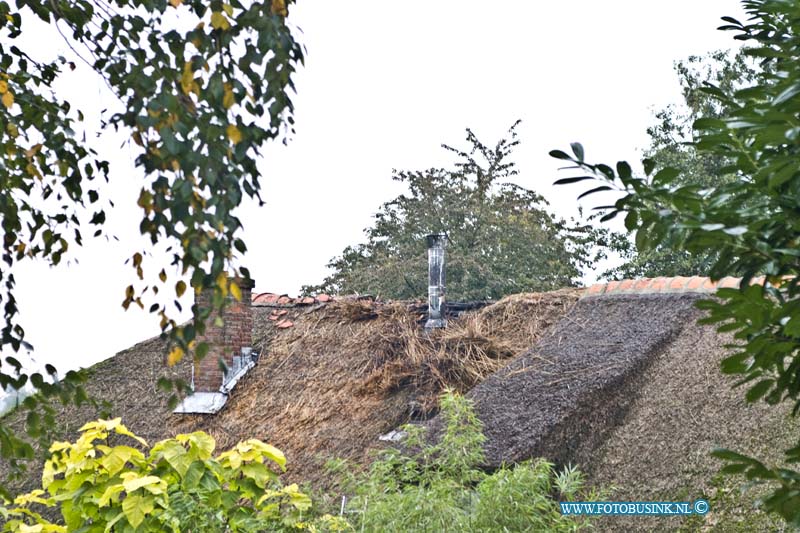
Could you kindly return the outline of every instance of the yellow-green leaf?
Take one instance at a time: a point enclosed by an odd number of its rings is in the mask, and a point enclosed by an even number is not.
[[[228,20],[222,12],[213,12],[211,16],[211,24],[214,29],[218,29],[225,30],[230,28],[230,24]]]
[[[289,14],[288,13],[285,0],[272,0],[271,5],[271,13],[274,15],[279,15],[285,17]]]
[[[197,448],[199,458],[204,459],[209,459],[214,451],[216,443],[213,437],[203,432],[195,432],[188,435],[188,440],[193,446]]]
[[[5,106],[5,107],[10,109],[13,106],[14,102],[14,94],[9,91],[7,91],[3,94],[2,98],[2,102]]]
[[[122,508],[129,523],[136,529],[144,520],[145,516],[153,510],[154,506],[154,498],[150,495],[133,494],[126,497],[122,503]]]
[[[103,507],[108,506],[111,502],[112,498],[114,498],[123,492],[124,488],[122,484],[115,484],[107,487],[106,489],[100,497],[98,501],[98,506]]]
[[[230,291],[230,292],[237,302],[242,300],[242,295],[241,290],[237,284],[233,282],[231,282],[229,287]]]
[[[275,447],[269,444],[265,444],[261,443],[263,444],[262,452],[265,456],[273,461],[278,464],[281,468],[285,468],[286,462],[286,458],[282,451]]]
[[[184,66],[182,76],[180,81],[182,90],[185,94],[189,94],[192,90],[194,83],[194,73],[191,62],[187,61]]]
[[[229,139],[235,144],[236,144],[242,140],[242,135],[239,129],[234,125],[232,124],[227,127],[226,131]]]
[[[184,354],[184,350],[179,346],[175,346],[170,352],[167,358],[167,366],[171,367],[178,363],[182,359]]]
[[[141,488],[143,488],[154,494],[159,494],[163,492],[163,489],[167,483],[157,476],[146,476],[140,477],[126,476],[126,478],[123,482],[123,486],[126,492],[131,493]]]
[[[235,100],[231,85],[230,83],[225,83],[223,86],[224,95],[223,93],[223,105],[227,110],[235,104]]]
[[[175,289],[177,297],[181,297],[185,292],[186,288],[186,284],[185,282],[181,280],[176,283]]]
[[[223,272],[218,275],[216,280],[216,284],[219,288],[223,296],[227,296],[228,292],[228,279],[225,273]]]
[[[25,151],[25,155],[27,159],[31,159],[32,158],[40,151],[42,147],[42,143],[37,143],[29,149]]]
[[[246,464],[241,467],[242,474],[247,477],[254,480],[257,486],[261,488],[265,488],[266,484],[274,475],[264,464],[258,463],[249,463],[251,464]]]
[[[300,491],[296,483],[284,488],[284,492],[289,496],[291,504],[300,511],[306,511],[312,507],[312,499],[306,494]]]
[[[14,504],[18,506],[27,506],[32,503],[47,505],[47,500],[41,497],[46,493],[42,489],[37,489],[28,493],[17,496],[14,500]]]

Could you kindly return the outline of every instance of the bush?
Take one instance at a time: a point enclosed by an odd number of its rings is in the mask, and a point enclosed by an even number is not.
[[[346,507],[356,530],[373,531],[431,532],[448,531],[575,531],[589,527],[586,520],[561,515],[557,500],[572,500],[583,490],[583,477],[577,470],[570,468],[557,475],[552,464],[540,459],[502,468],[490,474],[480,469],[484,461],[482,427],[469,400],[449,392],[441,398],[441,413],[446,425],[441,438],[437,444],[429,444],[421,427],[407,426],[403,449],[387,449],[363,477],[351,476],[346,484],[355,494]],[[586,499],[597,499],[599,494],[588,494]],[[337,461],[336,465],[340,470],[343,464]]]
[[[41,488],[22,495],[0,507],[0,515],[6,523],[2,531],[57,532],[75,531],[88,532],[219,532],[292,531],[300,529],[335,531],[350,527],[344,520],[328,516],[310,520],[311,499],[294,485],[281,487],[277,472],[285,470],[286,459],[280,450],[254,439],[239,443],[232,449],[213,457],[215,440],[203,432],[184,434],[157,443],[145,454],[148,444],[128,430],[118,419],[89,422],[81,428],[81,435],[75,443],[56,442],[50,447],[51,456],[44,465]],[[52,522],[43,517],[37,508],[57,508],[61,518]],[[135,441],[139,446],[118,445],[110,447],[109,439]]]

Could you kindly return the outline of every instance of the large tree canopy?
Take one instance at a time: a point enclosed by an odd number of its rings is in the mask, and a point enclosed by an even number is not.
[[[506,181],[519,173],[511,158],[513,149],[519,144],[516,131],[517,122],[509,131],[509,138],[500,140],[493,148],[485,145],[468,128],[466,150],[443,146],[459,158],[452,168],[435,168],[422,171],[396,171],[392,178],[408,186],[408,192],[383,205],[375,216],[375,224],[365,230],[368,242],[346,248],[341,255],[329,263],[333,273],[319,286],[305,288],[306,292],[323,291],[369,294],[398,299],[420,298],[427,295],[426,234],[442,233],[447,235],[447,293],[449,299],[494,299],[510,293],[545,290],[574,285],[582,267],[588,264],[588,227],[572,227],[550,215],[545,209],[547,202],[537,193]]]
[[[741,288],[718,290],[718,299],[705,301],[701,306],[710,312],[704,322],[720,324],[719,330],[732,332],[736,341],[729,357],[722,362],[722,371],[740,378],[739,385],[746,385],[746,400],[774,405],[786,401],[792,404],[795,416],[800,410],[800,208],[800,35],[800,4],[784,0],[744,0],[748,22],[744,23],[728,16],[722,29],[736,32],[736,38],[750,45],[744,53],[763,62],[761,71],[751,85],[740,89],[707,84],[702,90],[717,101],[722,111],[718,118],[706,117],[694,122],[694,146],[698,152],[729,162],[716,172],[736,177],[707,187],[680,182],[678,168],[656,166],[652,160],[644,161],[645,176],[634,174],[630,165],[622,161],[613,166],[586,162],[580,147],[571,155],[559,150],[551,152],[554,157],[572,162],[581,173],[570,181],[596,180],[621,191],[621,198],[606,210],[605,219],[624,214],[627,228],[636,232],[637,245],[647,250],[665,246],[696,253],[714,252],[710,275],[716,279],[731,271],[742,272]],[[765,510],[779,514],[794,526],[800,526],[800,472],[789,467],[800,460],[800,445],[785,451],[786,465],[767,465],[754,458],[726,450],[716,451],[717,457],[729,461],[723,472],[742,474],[752,483],[766,483],[770,489],[761,501]]]
[[[87,230],[96,236],[102,233],[108,203],[96,181],[121,179],[110,174],[106,156],[76,134],[84,117],[53,89],[60,76],[84,61],[97,76],[92,82],[106,85],[119,98],[119,105],[105,116],[100,131],[112,128],[126,136],[135,155],[141,189],[137,200],[142,216],[138,228],[153,246],[132,251],[130,280],[124,284],[124,306],[136,305],[153,312],[174,343],[170,363],[189,353],[202,357],[209,347],[194,342],[211,310],[192,307],[194,321],[180,328],[175,321],[180,299],[189,286],[195,291],[214,288],[214,307],[221,307],[227,295],[240,296],[239,286],[226,273],[248,278],[248,272],[235,261],[247,249],[236,233],[242,226],[234,212],[245,197],[260,199],[256,159],[263,144],[284,134],[292,123],[292,76],[304,56],[286,21],[288,0],[17,0],[0,2],[0,161],[0,221],[3,236],[0,274],[4,320],[0,328],[0,349],[17,351],[29,342],[17,318],[14,271],[27,261],[38,259],[57,264],[84,241]],[[41,374],[25,375],[18,359],[9,355],[0,364],[0,386],[18,388],[30,381],[43,392],[66,392],[77,376],[71,374],[60,385],[48,385]],[[52,42],[63,37],[75,56],[42,58],[24,46],[33,39]],[[31,454],[31,449],[0,423],[0,452],[4,458]],[[27,28],[38,17],[47,31],[34,37]],[[37,435],[42,419],[31,415],[28,430]],[[26,405],[35,408],[36,398],[28,398]]]

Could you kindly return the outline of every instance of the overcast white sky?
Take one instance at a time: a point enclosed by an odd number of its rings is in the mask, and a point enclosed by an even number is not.
[[[296,294],[301,285],[321,281],[327,261],[349,244],[357,243],[379,205],[402,192],[391,179],[391,169],[418,169],[448,165],[453,159],[439,144],[463,145],[465,127],[471,127],[485,143],[494,144],[516,119],[522,119],[516,160],[520,171],[518,182],[543,194],[560,216],[573,216],[578,189],[552,187],[558,165],[546,153],[578,140],[587,148],[587,157],[596,161],[638,160],[655,110],[680,99],[672,62],[687,56],[735,46],[730,34],[715,30],[722,15],[741,16],[737,0],[674,0],[661,2],[625,0],[565,0],[549,2],[437,0],[393,2],[300,0],[290,15],[308,49],[306,65],[296,77],[298,93],[295,97],[297,132],[288,146],[270,146],[262,163],[265,207],[247,206],[242,213],[249,250],[246,260],[259,290]],[[126,148],[120,150],[120,138],[110,135],[101,139],[102,155],[112,160],[112,185],[118,208],[108,218],[121,243],[95,242],[76,253],[79,263],[52,268],[40,264],[22,263],[16,273],[22,319],[37,362],[53,362],[62,370],[92,364],[159,332],[156,318],[138,310],[123,312],[120,304],[133,272],[122,264],[136,249],[139,213],[135,205],[139,175]],[[115,103],[105,87],[81,67],[61,86],[90,118]],[[41,43],[50,53],[62,43]]]

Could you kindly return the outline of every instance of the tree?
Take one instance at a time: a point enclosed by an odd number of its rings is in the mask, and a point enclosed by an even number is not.
[[[89,422],[81,428],[81,436],[73,443],[56,441],[51,447],[52,457],[45,463],[41,488],[20,496],[0,507],[0,515],[4,520],[3,531],[59,532],[76,531],[158,532],[169,531],[226,531],[237,532],[314,530],[314,522],[325,530],[343,530],[347,525],[345,521],[327,515],[309,522],[312,500],[295,485],[282,486],[277,477],[285,470],[286,458],[280,450],[255,439],[247,440],[216,456],[214,438],[202,432],[183,434],[158,442],[147,450],[147,443],[127,429],[118,419]],[[60,518],[54,522],[44,518],[38,510],[58,507]],[[125,442],[109,447],[109,438]]]
[[[682,172],[674,180],[675,185],[699,185],[703,187],[712,187],[734,180],[735,174],[722,172],[728,162],[715,154],[698,151],[692,143],[692,124],[702,118],[720,118],[726,111],[725,106],[702,90],[704,84],[711,83],[728,92],[742,88],[756,79],[758,70],[752,59],[741,52],[737,53],[719,51],[703,56],[691,56],[675,64],[684,100],[680,106],[670,105],[656,113],[657,123],[647,130],[651,143],[645,151],[645,156],[655,162],[657,166],[677,168]],[[624,234],[614,233],[609,236],[609,248],[623,257],[623,263],[603,274],[603,278],[630,279],[644,277],[707,275],[716,258],[716,252],[708,250],[692,253],[674,246],[657,246],[651,249],[637,250],[635,243]]]
[[[551,289],[574,285],[582,267],[589,264],[588,241],[592,238],[588,227],[570,227],[545,211],[546,201],[535,192],[505,181],[519,173],[511,159],[512,151],[519,143],[516,132],[517,122],[509,130],[510,138],[502,139],[492,149],[482,143],[471,130],[467,130],[468,149],[462,150],[444,145],[445,149],[457,155],[459,159],[451,169],[435,168],[424,171],[395,171],[392,178],[408,186],[408,192],[384,204],[376,215],[374,225],[366,229],[367,243],[348,247],[327,266],[334,271],[320,285],[304,288],[304,292],[365,293],[398,299],[412,299],[427,294],[426,234],[443,233],[447,236],[447,292],[451,299],[494,299],[510,293]]]
[[[170,362],[188,354],[203,358],[209,346],[195,341],[213,309],[192,308],[193,321],[180,327],[173,318],[189,285],[195,291],[214,288],[213,308],[220,311],[228,294],[240,298],[236,277],[248,278],[250,274],[236,263],[247,247],[236,235],[242,224],[234,213],[245,196],[260,200],[256,158],[265,142],[281,137],[293,123],[290,95],[293,74],[304,56],[286,21],[288,0],[50,0],[16,0],[14,6],[4,0],[0,4],[0,144],[3,177],[0,181],[0,222],[3,237],[0,273],[4,319],[0,332],[0,349],[16,351],[31,345],[18,321],[13,272],[27,261],[40,259],[56,265],[83,241],[86,230],[102,235],[107,202],[96,182],[110,179],[108,162],[78,134],[84,115],[53,91],[58,77],[83,61],[120,100],[115,110],[105,116],[99,130],[121,130],[136,154],[137,178],[143,185],[137,201],[143,215],[138,228],[153,246],[131,253],[132,283],[125,289],[124,306],[137,305],[155,314],[174,345]],[[24,373],[18,359],[9,355],[0,365],[0,386],[19,389],[30,380],[44,396],[56,394],[81,400],[80,376],[71,372],[59,383],[49,385],[40,373]],[[60,33],[75,55],[37,61],[25,50],[23,22],[39,17],[49,32],[37,39],[57,39]],[[31,456],[32,448],[0,422],[0,453],[4,460]],[[53,414],[45,410],[45,417],[29,416],[28,433],[38,436]],[[40,396],[27,398],[26,408],[41,407]]]
[[[735,38],[750,44],[744,53],[761,61],[761,70],[752,85],[738,90],[707,84],[701,89],[724,109],[719,118],[702,118],[694,122],[694,145],[698,152],[729,162],[717,172],[737,178],[705,188],[678,182],[679,170],[672,167],[657,167],[651,159],[643,162],[645,176],[635,175],[627,162],[619,162],[614,168],[604,164],[590,164],[583,159],[583,148],[576,144],[573,156],[555,149],[550,155],[573,163],[573,168],[582,172],[570,181],[597,180],[622,192],[622,198],[605,209],[604,220],[624,213],[626,228],[636,232],[636,243],[643,248],[674,245],[690,252],[714,251],[716,255],[709,272],[714,279],[734,270],[743,274],[739,289],[720,289],[715,300],[704,301],[700,306],[709,312],[703,322],[719,324],[718,330],[732,332],[736,341],[730,356],[722,362],[722,371],[740,378],[738,385],[747,385],[746,399],[751,402],[766,401],[769,405],[792,402],[794,416],[800,411],[800,185],[800,171],[797,164],[800,147],[800,5],[784,0],[743,0],[749,18],[746,24],[727,16],[721,29],[737,32]],[[788,467],[769,466],[752,457],[726,450],[717,450],[714,455],[729,462],[723,472],[743,474],[750,482],[767,484],[771,490],[761,503],[764,509],[784,517],[791,525],[800,526],[800,473]],[[800,446],[785,451],[785,463],[796,463],[800,458]]]

